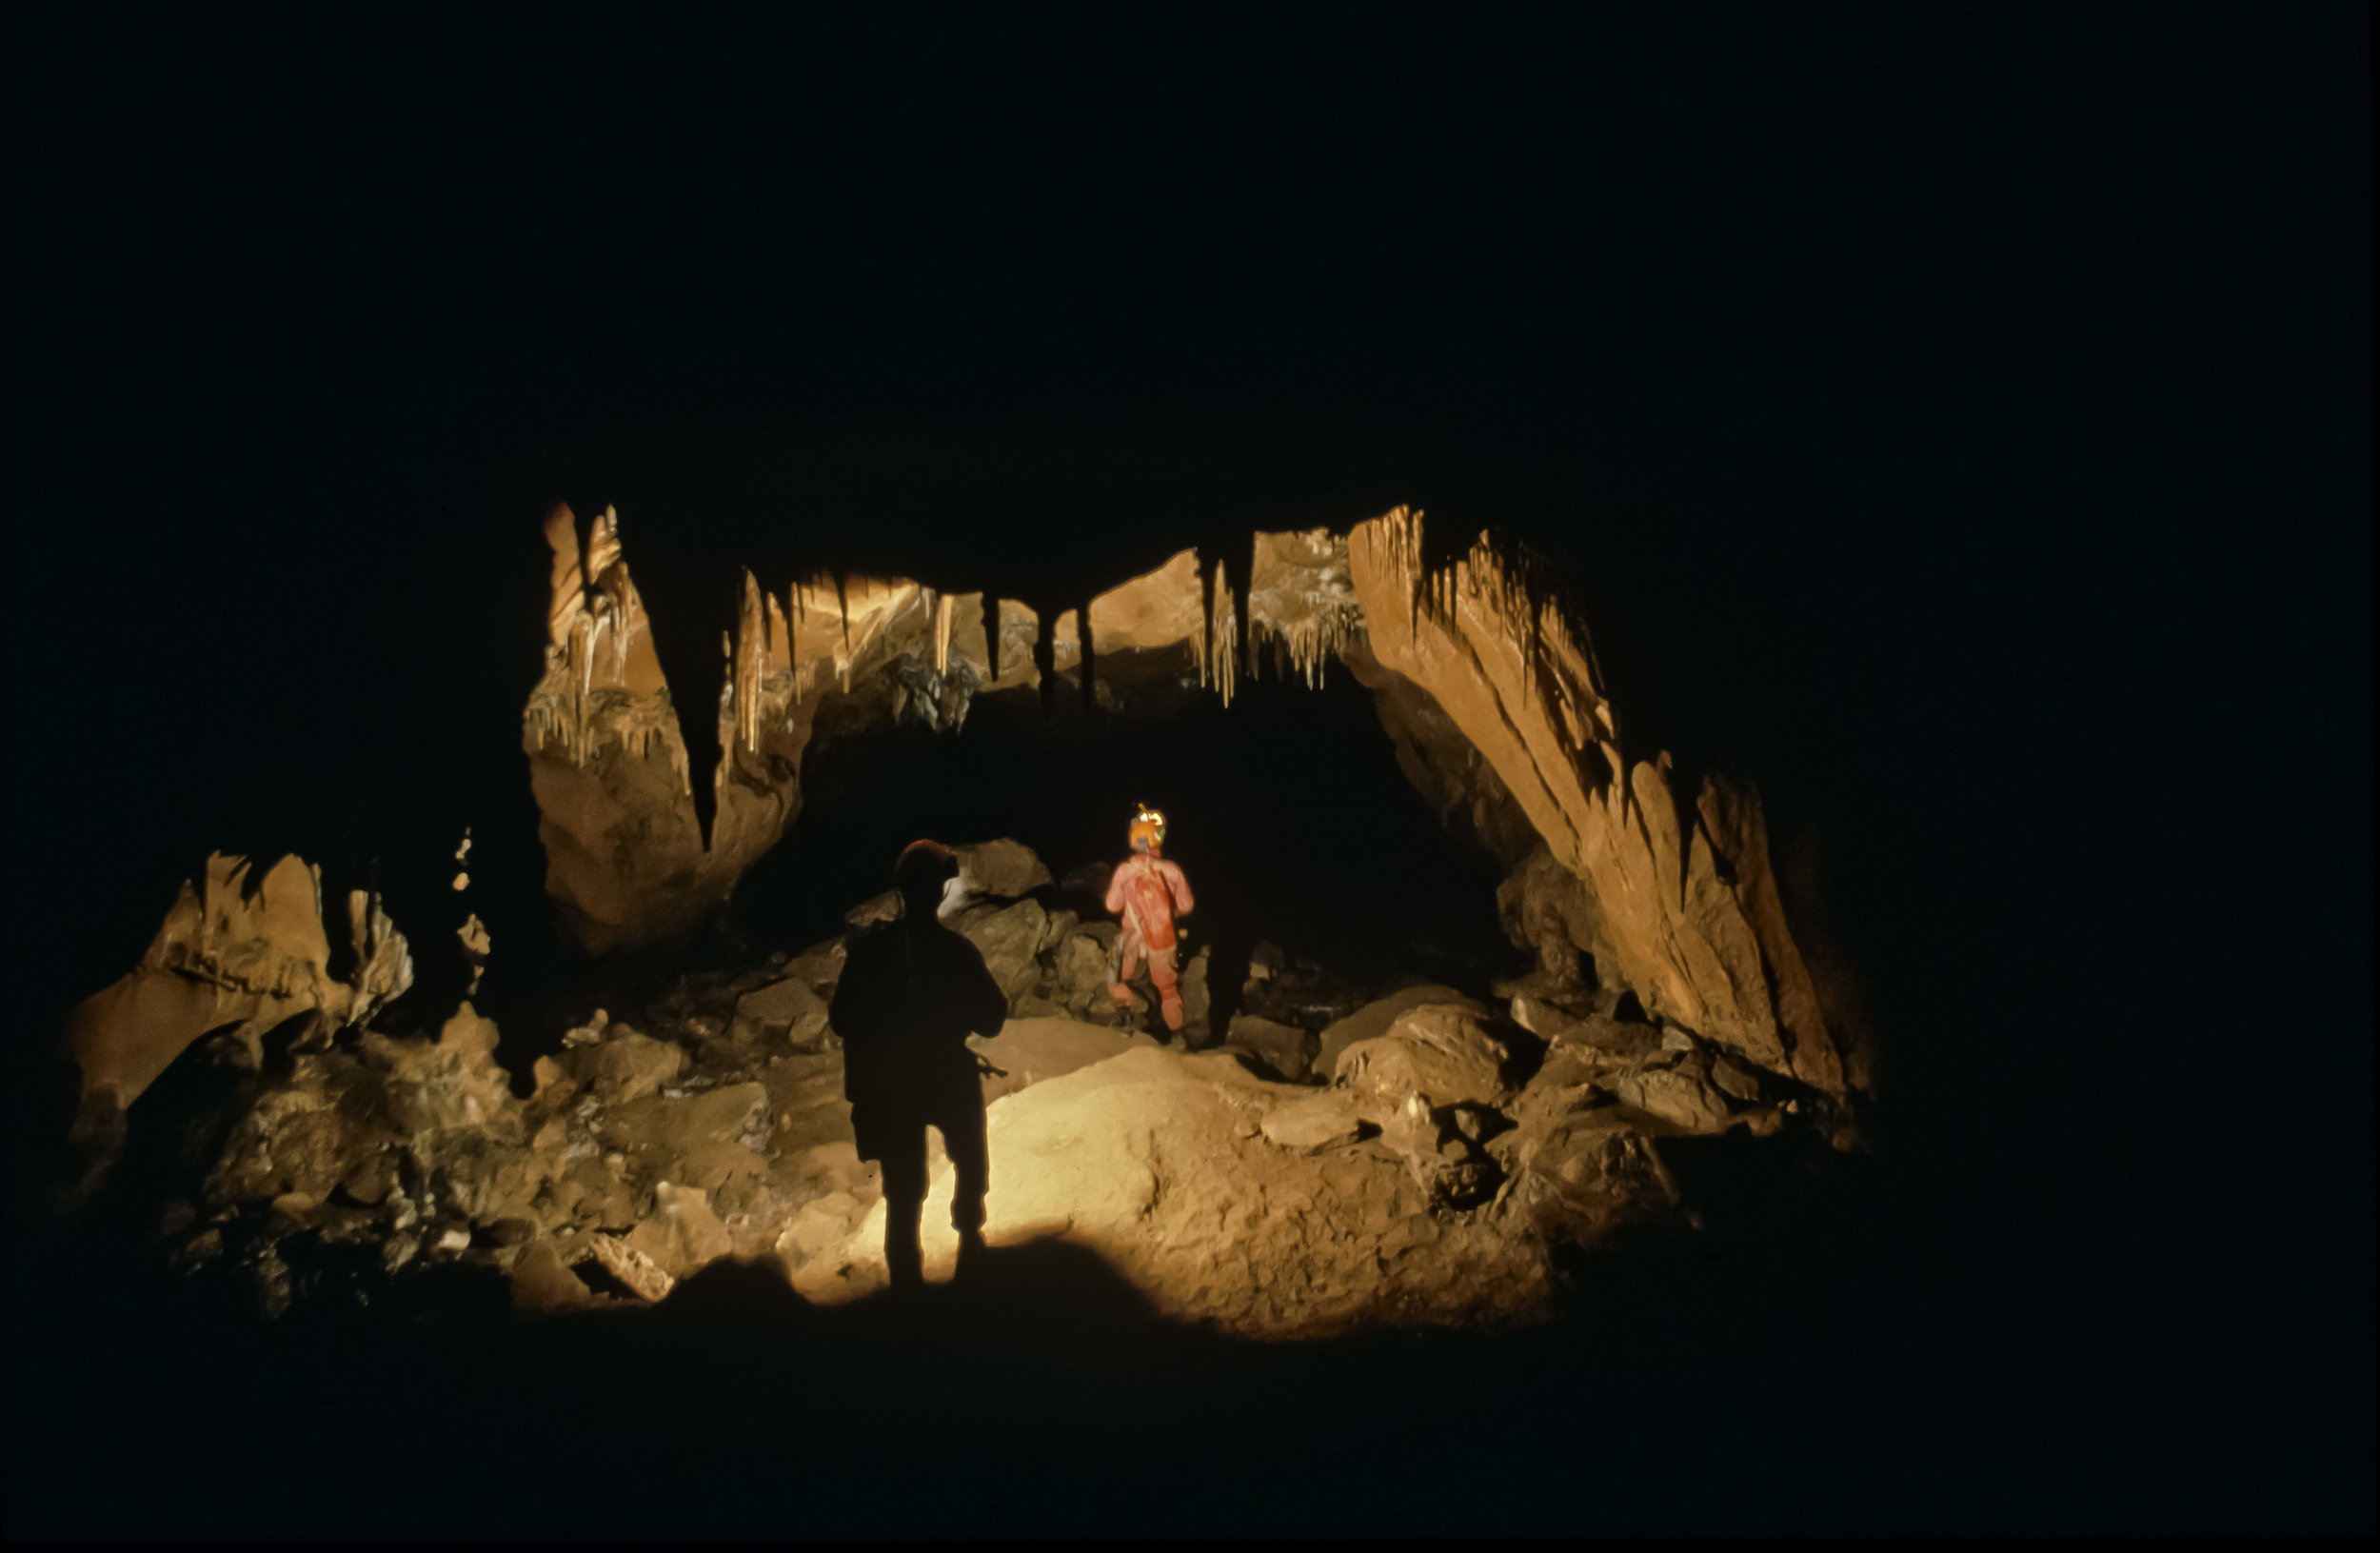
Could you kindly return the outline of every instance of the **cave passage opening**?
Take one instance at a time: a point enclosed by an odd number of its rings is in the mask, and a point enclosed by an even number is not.
[[[1186,949],[1208,947],[1216,1036],[1235,1011],[1251,947],[1260,940],[1367,986],[1404,977],[1444,983],[1478,996],[1497,976],[1522,968],[1497,923],[1496,862],[1447,830],[1404,776],[1368,692],[1334,663],[1315,687],[1271,676],[1240,683],[1228,708],[1212,693],[1185,694],[1165,710],[1086,710],[1076,682],[1061,680],[1046,714],[1035,689],[979,697],[960,729],[939,732],[914,721],[814,745],[803,760],[803,812],[742,884],[731,907],[735,934],[755,953],[800,949],[842,931],[844,910],[889,888],[893,857],[921,835],[959,844],[1012,837],[1034,849],[1061,882],[1084,864],[1121,862],[1134,806],[1146,802],[1169,816],[1165,855],[1184,867],[1197,896]]]

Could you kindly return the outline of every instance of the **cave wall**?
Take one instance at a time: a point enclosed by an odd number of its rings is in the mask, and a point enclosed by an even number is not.
[[[1722,776],[1682,777],[1667,753],[1629,759],[1585,633],[1552,594],[1483,535],[1466,556],[1440,569],[1423,564],[1420,515],[1401,508],[1340,535],[1327,528],[1254,535],[1243,621],[1227,566],[1188,550],[1050,622],[1050,671],[1104,708],[1154,712],[1209,688],[1229,700],[1238,678],[1270,672],[1315,682],[1334,656],[1370,691],[1400,767],[1448,827],[1475,842],[1541,901],[1524,915],[1556,923],[1605,981],[1636,991],[1647,1009],[1771,1069],[1839,1095],[1844,1063],[1773,877],[1758,793]],[[675,716],[610,512],[596,520],[583,564],[566,508],[547,523],[556,559],[548,665],[525,719],[553,896],[574,936],[593,954],[667,942],[698,926],[801,812],[800,761],[815,736],[844,737],[904,717],[956,728],[975,693],[1037,685],[1041,620],[1021,605],[1000,600],[996,668],[981,594],[939,595],[912,581],[821,578],[792,588],[783,608],[747,572],[738,629],[724,639],[716,816],[709,838],[701,835]]]
[[[1636,991],[1648,1009],[1769,1067],[1836,1094],[1844,1087],[1842,1062],[1770,873],[1765,825],[1755,791],[1713,774],[1689,787],[1665,753],[1630,762],[1583,633],[1482,535],[1468,554],[1444,569],[1424,566],[1419,514],[1400,508],[1354,528],[1346,544],[1351,576],[1366,620],[1368,649],[1378,664],[1425,690],[1499,777],[1556,861],[1583,886],[1590,905],[1579,936],[1604,974]]]
[[[525,709],[524,740],[547,862],[546,889],[572,938],[591,955],[646,948],[683,939],[702,925],[801,812],[800,762],[818,731],[845,732],[905,717],[955,727],[976,691],[1031,683],[1031,612],[1002,603],[1002,674],[989,664],[981,595],[940,595],[910,580],[822,576],[791,586],[783,606],[746,572],[737,628],[723,637],[724,677],[717,710],[722,757],[711,778],[716,801],[707,837],[696,808],[684,735],[609,508],[594,520],[583,550],[571,509],[558,506],[545,527],[554,559],[546,667]]]

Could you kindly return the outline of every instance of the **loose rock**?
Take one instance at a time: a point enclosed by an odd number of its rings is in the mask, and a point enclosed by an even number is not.
[[[1296,1025],[1253,1015],[1236,1014],[1228,1026],[1227,1040],[1253,1052],[1279,1076],[1294,1082],[1306,1078],[1319,1044],[1317,1036]]]
[[[1366,1122],[1353,1097],[1342,1091],[1333,1090],[1274,1107],[1265,1114],[1259,1130],[1264,1139],[1277,1146],[1310,1153],[1358,1140]]]
[[[1431,983],[1401,989],[1366,1005],[1320,1031],[1318,1049],[1312,1065],[1313,1071],[1326,1075],[1336,1073],[1340,1054],[1351,1045],[1383,1035],[1398,1017],[1414,1008],[1429,1005],[1448,1005],[1463,1007],[1479,1017],[1486,1017],[1488,1008],[1453,988]]]
[[[1053,882],[1050,871],[1031,849],[1011,838],[961,846],[952,848],[959,855],[961,883],[969,893],[1014,899]]]
[[[1470,1008],[1459,1005],[1426,1004],[1399,1014],[1383,1036],[1352,1044],[1339,1055],[1335,1079],[1360,1096],[1368,1096],[1399,1107],[1409,1096],[1419,1095],[1434,1108],[1463,1103],[1494,1105],[1508,1092],[1501,1073],[1510,1056],[1503,1044],[1489,1034]]]

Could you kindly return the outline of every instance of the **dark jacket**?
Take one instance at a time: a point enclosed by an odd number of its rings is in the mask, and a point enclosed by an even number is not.
[[[1006,1017],[1006,999],[973,943],[929,917],[920,921],[900,920],[850,937],[845,965],[829,1009],[830,1022],[844,1043],[846,1098],[854,1105],[900,1108],[961,1079],[973,1085],[977,1064],[965,1042],[969,1034],[997,1035]]]

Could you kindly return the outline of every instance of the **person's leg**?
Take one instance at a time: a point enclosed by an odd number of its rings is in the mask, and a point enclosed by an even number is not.
[[[1108,989],[1112,1001],[1121,1007],[1130,1005],[1132,993],[1128,985],[1137,972],[1142,949],[1141,942],[1137,932],[1128,925],[1121,930],[1115,979]]]
[[[1179,993],[1176,963],[1177,948],[1170,946],[1162,950],[1150,949],[1148,956],[1151,976],[1159,995],[1163,1019],[1168,1030],[1179,1031],[1182,1029],[1185,1020],[1184,1008]]]
[[[980,1087],[971,1085],[968,1093],[954,1096],[937,1118],[945,1149],[954,1169],[954,1193],[951,1210],[952,1225],[964,1236],[980,1231],[985,1220],[985,1200],[988,1190],[988,1160],[985,1113]]]
[[[922,1122],[883,1129],[893,1136],[884,1139],[882,1165],[886,1213],[885,1229],[885,1255],[891,1284],[896,1289],[915,1288],[922,1285],[922,1217],[927,1185],[925,1124]]]

